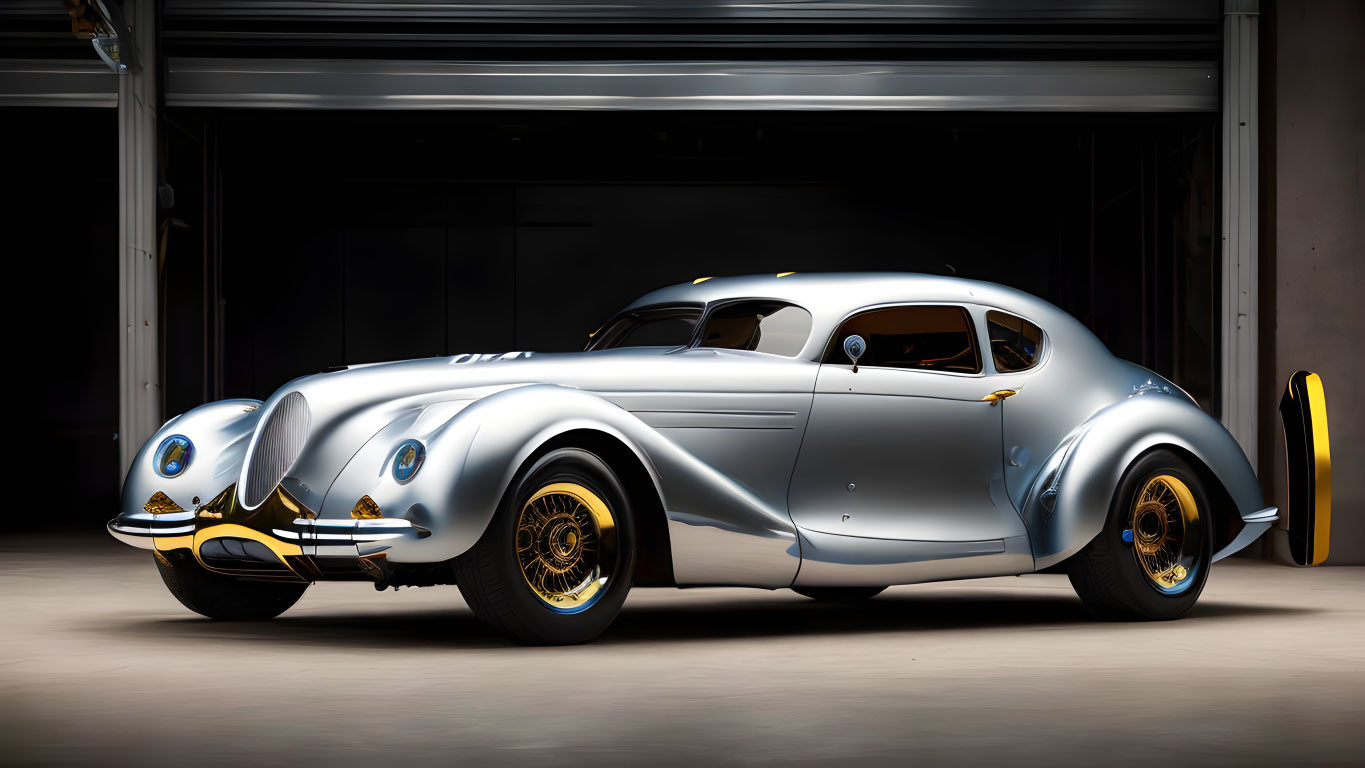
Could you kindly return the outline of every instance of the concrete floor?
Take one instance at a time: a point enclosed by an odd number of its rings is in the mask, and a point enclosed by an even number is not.
[[[473,619],[453,586],[379,593],[364,585],[318,584],[281,620],[253,625],[211,623],[188,613],[164,590],[148,555],[101,538],[85,538],[64,552],[51,537],[8,537],[0,549],[0,764],[252,765],[298,758],[308,764],[640,764],[915,762],[1026,765],[1084,762],[1107,765],[1350,764],[1365,763],[1365,568],[1292,569],[1250,562],[1220,563],[1195,611],[1181,621],[1156,624],[1095,623],[1087,619],[1064,576],[1045,575],[896,588],[864,606],[822,606],[791,593],[730,589],[636,591],[611,631],[594,645],[564,648],[522,648],[508,645]]]

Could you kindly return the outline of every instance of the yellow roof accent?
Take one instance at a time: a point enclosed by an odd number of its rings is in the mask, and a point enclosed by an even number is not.
[[[794,274],[796,273],[794,272],[781,272],[776,274],[776,277],[780,278]]]
[[[712,279],[711,275],[706,277],[701,277],[694,280],[693,283],[695,285],[711,279]]]

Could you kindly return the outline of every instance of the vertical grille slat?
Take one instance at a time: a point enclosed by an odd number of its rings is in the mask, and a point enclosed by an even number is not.
[[[280,399],[273,409],[267,414],[258,434],[253,450],[246,460],[243,475],[241,502],[252,509],[262,503],[286,475],[302,451],[311,423],[311,413],[305,397],[297,392],[292,392]]]

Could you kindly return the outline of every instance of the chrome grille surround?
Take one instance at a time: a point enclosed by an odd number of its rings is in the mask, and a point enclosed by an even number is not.
[[[304,447],[311,424],[311,412],[306,399],[301,393],[291,392],[280,399],[264,418],[255,435],[243,466],[240,484],[240,501],[245,508],[254,509],[265,501],[291,469]]]

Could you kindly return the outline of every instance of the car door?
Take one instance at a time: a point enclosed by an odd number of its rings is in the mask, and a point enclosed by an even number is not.
[[[1026,496],[1045,462],[1074,424],[1074,420],[1059,414],[1058,397],[1073,405],[1084,403],[1082,393],[1070,393],[1070,379],[1047,375],[1041,366],[1047,344],[1043,330],[1031,321],[1001,309],[987,308],[983,314],[988,362],[994,373],[991,379],[991,389],[1017,392],[1003,406],[1002,448],[1007,492],[1017,508],[1023,508]]]
[[[789,506],[796,525],[818,532],[884,539],[946,542],[995,540],[1025,534],[1022,522],[1005,494],[1001,445],[1002,411],[997,402],[982,399],[991,393],[972,316],[966,307],[942,304],[911,304],[863,309],[843,322],[830,342],[817,376],[811,415],[790,487]],[[857,334],[867,349],[856,368],[843,351],[845,338]]]

